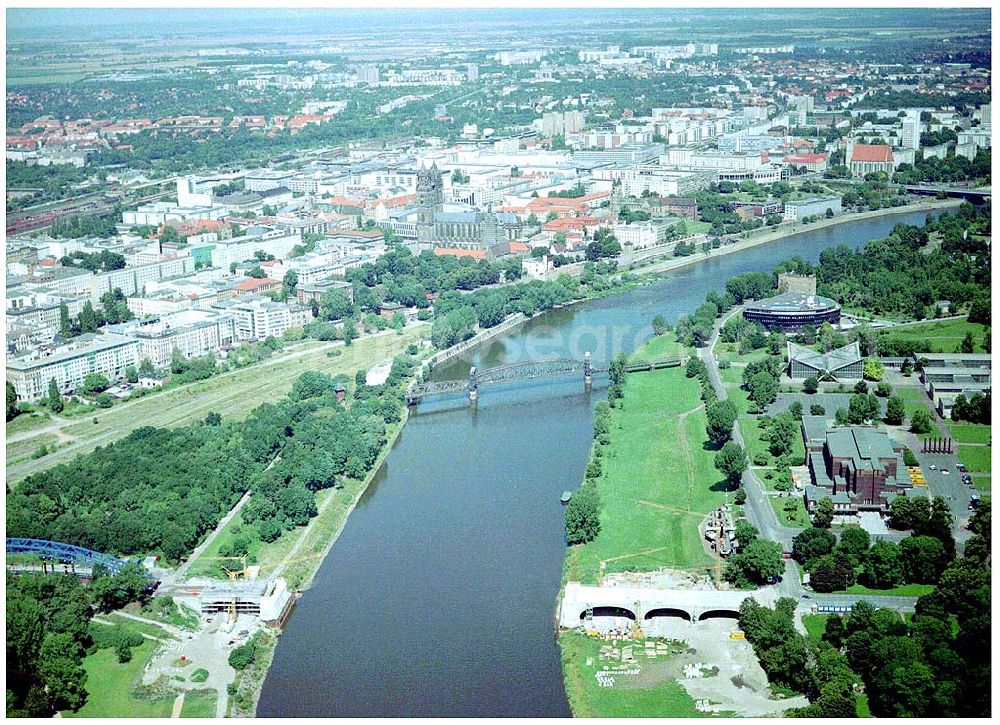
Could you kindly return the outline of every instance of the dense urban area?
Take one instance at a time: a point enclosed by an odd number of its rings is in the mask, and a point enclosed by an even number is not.
[[[668,10],[283,11],[253,10],[8,10],[6,46],[6,516],[7,716],[12,717],[238,717],[294,715],[467,715],[615,717],[988,717],[991,712],[991,29],[988,9]],[[520,489],[518,506],[555,512],[532,537],[564,540],[541,574],[485,514],[467,522],[448,496],[420,515],[437,473],[411,482],[413,517],[371,539],[384,554],[422,528],[436,544],[475,527],[483,555],[514,560],[476,570],[486,589],[439,582],[466,555],[460,544],[424,561],[426,597],[404,613],[418,629],[433,597],[477,607],[481,590],[534,618],[515,635],[483,616],[471,623],[441,605],[437,616],[476,632],[482,653],[335,627],[363,614],[376,630],[390,617],[375,597],[344,610],[309,603],[341,555],[399,483],[408,439],[434,456],[433,419],[447,410],[465,426],[476,463],[457,474],[474,499],[481,479]],[[474,433],[533,398],[556,409],[586,395],[584,435],[562,440],[537,421],[529,433],[560,459],[561,497],[542,476],[503,475],[504,457],[523,458],[519,472],[544,465],[510,428],[486,443]],[[340,665],[374,683],[369,695],[327,680],[331,636],[358,659]],[[527,672],[548,704],[501,694],[522,675]],[[316,635],[295,633],[297,622],[320,616]],[[354,579],[384,579],[374,563]]]

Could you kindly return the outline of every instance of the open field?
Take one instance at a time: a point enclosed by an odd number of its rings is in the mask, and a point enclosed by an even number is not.
[[[807,527],[811,525],[811,520],[806,510],[801,494],[788,497],[777,497],[773,496],[769,497],[770,502],[780,523],[785,526],[794,527]],[[794,507],[787,511],[785,507],[790,504],[794,504]]]
[[[662,568],[695,569],[712,565],[697,528],[709,511],[723,502],[724,484],[714,466],[714,451],[704,448],[706,418],[699,396],[699,382],[685,377],[683,369],[667,369],[653,372],[632,374],[627,381],[623,406],[613,411],[609,446],[602,460],[603,474],[597,484],[602,503],[600,533],[594,541],[572,548],[568,554],[566,576],[571,579],[594,584],[601,573]]]
[[[967,333],[971,332],[976,343],[975,352],[986,352],[983,346],[984,334],[984,326],[978,323],[971,323],[964,319],[957,320],[931,321],[924,323],[888,328],[880,331],[880,335],[916,341],[926,345],[927,351],[938,352],[957,352],[962,341]]]
[[[560,634],[559,639],[562,650],[563,671],[567,695],[575,717],[707,717],[694,709],[695,701],[677,681],[660,682],[649,687],[601,687],[594,674],[603,667],[598,658],[600,647],[605,644],[603,640],[586,636],[577,632],[568,631]]]
[[[990,493],[991,491],[991,477],[981,476],[973,476],[972,478],[973,484],[976,490],[981,492]]]
[[[972,443],[985,444],[991,439],[991,425],[985,425],[963,424],[949,423],[948,426],[952,436],[957,443]]]
[[[958,445],[958,455],[960,462],[962,462],[970,473],[991,473],[991,447],[987,446],[965,445]]]
[[[16,480],[121,438],[140,426],[173,427],[202,419],[212,410],[228,417],[242,418],[259,405],[285,395],[296,378],[304,372],[314,370],[335,374],[341,373],[353,376],[356,370],[369,368],[380,361],[398,354],[429,332],[429,324],[419,323],[407,327],[399,334],[389,331],[358,340],[350,347],[337,343],[310,342],[295,346],[292,351],[277,355],[259,364],[120,404],[94,414],[79,422],[63,422],[60,432],[75,439],[57,452],[38,459],[7,465],[8,481]],[[46,440],[40,429],[38,441],[32,436],[18,441],[14,450],[22,457],[27,456]],[[14,459],[10,443],[7,452],[9,462]],[[328,358],[327,353],[336,350],[342,353]]]
[[[142,700],[131,697],[131,692],[157,645],[146,639],[141,646],[134,649],[131,661],[123,664],[119,663],[113,649],[102,649],[84,658],[83,666],[87,673],[85,687],[88,693],[87,702],[78,712],[62,712],[62,717],[115,718],[125,717],[136,718],[170,718],[174,698],[154,700]]]
[[[802,621],[808,636],[814,644],[818,644],[821,640],[825,630],[827,619],[832,615],[826,614],[811,614],[802,616]]]

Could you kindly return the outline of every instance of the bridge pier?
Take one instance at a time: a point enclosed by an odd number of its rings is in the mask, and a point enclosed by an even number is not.
[[[474,410],[477,406],[478,400],[478,384],[476,378],[476,368],[474,365],[470,370],[469,383],[468,389],[469,395],[470,405]]]
[[[592,376],[591,355],[590,351],[586,351],[584,358],[583,376],[584,382],[584,389],[585,393],[591,392],[592,384]]]

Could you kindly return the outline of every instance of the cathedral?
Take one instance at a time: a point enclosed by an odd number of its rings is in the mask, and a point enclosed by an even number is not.
[[[416,236],[419,249],[431,249],[436,247],[469,250],[484,250],[490,258],[509,253],[508,242],[520,237],[520,223],[516,215],[486,211],[444,211],[444,198],[442,174],[435,164],[429,168],[418,171],[417,188]]]

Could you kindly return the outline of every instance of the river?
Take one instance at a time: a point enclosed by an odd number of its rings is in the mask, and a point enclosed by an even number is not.
[[[587,396],[579,379],[565,379],[482,389],[474,412],[463,397],[428,401],[415,411],[287,624],[264,685],[257,712],[259,717],[569,716],[554,633],[554,613],[565,549],[559,493],[580,486],[589,450],[592,406],[605,395],[599,382]],[[466,376],[471,363],[483,368],[516,360],[581,356],[590,349],[596,364],[621,351],[629,352],[650,337],[652,317],[661,313],[670,324],[702,303],[709,290],[723,291],[727,278],[746,271],[769,271],[782,259],[796,254],[815,263],[822,249],[842,243],[854,247],[887,234],[896,222],[923,224],[926,212],[911,213],[844,223],[702,262],[622,294],[553,311],[485,344],[434,373],[438,379]]]

